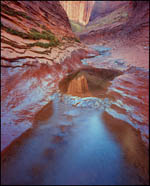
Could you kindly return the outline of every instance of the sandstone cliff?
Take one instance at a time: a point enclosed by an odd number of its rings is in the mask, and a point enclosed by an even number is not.
[[[93,1],[60,1],[60,2],[67,14],[70,20],[77,22],[83,25],[86,25],[88,23],[91,13],[93,7],[95,2]]]
[[[87,43],[93,43],[101,41],[102,43],[103,38],[108,41],[116,38],[121,40],[125,40],[129,38],[130,37],[135,36],[138,32],[138,38],[143,35],[142,33],[145,29],[146,33],[146,37],[148,37],[149,17],[149,2],[147,1],[129,2],[131,1],[118,2],[113,1],[115,2],[96,2],[91,13],[91,17],[89,22],[88,24],[83,31],[79,33],[81,39]],[[100,7],[100,6],[102,6],[102,11]]]
[[[48,2],[43,2],[33,1],[29,2],[23,1],[15,1],[13,2],[7,1],[2,2],[2,16],[1,20],[2,24],[2,59],[12,60],[19,58],[25,58],[29,57],[31,61],[35,57],[39,57],[41,62],[46,59],[50,62],[54,57],[48,54],[52,54],[51,50],[57,46],[60,47],[66,38],[73,39],[74,35],[71,30],[71,29],[66,13],[58,2],[54,3],[50,1]],[[6,61],[2,60],[2,64],[6,66]]]
[[[149,68],[148,65],[149,64],[148,60],[149,52],[148,54],[149,42],[149,1],[134,1],[136,2],[125,1],[120,4],[115,4],[115,1],[110,3],[112,4],[114,3],[112,11],[111,8],[108,12],[103,11],[103,15],[101,18],[101,13],[95,6],[93,9],[91,14],[96,16],[95,18],[91,19],[88,25],[80,32],[76,33],[80,38],[81,41],[87,44],[96,44],[106,45],[112,47],[114,51],[114,58],[118,57],[119,58],[123,58],[131,64],[141,67]],[[111,2],[107,2],[108,4]],[[103,9],[106,10],[108,9]]]
[[[109,14],[115,10],[126,4],[126,2],[124,1],[108,1],[110,2],[106,1],[96,1],[91,12],[91,15],[89,21],[90,22],[96,19],[96,18],[100,18],[99,19]]]

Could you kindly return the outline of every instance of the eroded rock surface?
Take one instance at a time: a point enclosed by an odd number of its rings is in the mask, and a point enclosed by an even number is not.
[[[108,1],[110,2],[104,1],[96,1],[93,7],[90,18],[89,22],[90,22],[96,19],[100,19],[105,16],[109,14],[115,10],[119,8],[125,4],[127,3],[124,1]]]
[[[27,184],[54,185],[77,185],[83,184],[94,185],[100,184],[109,185],[144,185],[149,183],[148,157],[149,131],[149,102],[149,79],[147,57],[148,52],[146,45],[141,43],[147,41],[148,26],[147,19],[148,15],[146,2],[123,2],[123,5],[113,1],[108,9],[104,1],[104,10],[102,19],[94,18],[81,37],[84,42],[97,44],[86,46],[78,40],[72,32],[67,16],[59,2],[47,1],[43,2],[35,1],[3,1],[2,6],[2,57],[1,64],[2,68],[1,89],[2,93],[1,126],[2,174],[2,184],[29,185]]]
[[[79,43],[74,40],[75,37],[72,31],[66,14],[59,2],[54,2],[50,1],[46,2],[34,1],[5,1],[2,2],[1,21],[2,22],[1,33],[2,40],[1,47],[1,70],[2,74],[1,79],[1,88],[2,94],[1,99],[2,103],[1,116],[1,150],[3,150],[15,139],[28,129],[32,127],[34,120],[35,113],[39,111],[42,107],[50,101],[52,93],[56,90],[57,84],[60,78],[61,78],[70,71],[82,65],[80,59],[83,59],[86,55],[88,58],[88,50],[96,56],[96,53],[84,45]]]
[[[105,109],[105,112],[112,117],[125,121],[138,131],[144,143],[148,146],[148,140],[149,136],[148,129],[148,116],[149,108],[148,99],[149,101],[148,91],[149,87],[148,82],[148,54],[148,41],[148,9],[147,2],[125,3],[122,6],[118,5],[116,9],[100,19],[94,19],[80,35],[81,40],[88,44],[97,43],[97,45],[86,46],[82,43],[80,43],[71,30],[70,24],[66,14],[59,2],[41,2],[37,1],[33,2],[19,1],[3,1],[2,6],[2,57],[1,61],[2,71],[1,85],[2,97],[1,121],[2,151],[14,140],[27,130],[33,127],[34,120],[46,120],[53,112],[51,103],[43,108],[48,103],[52,100],[53,94],[58,90],[58,86],[60,81],[85,65],[91,68],[98,68],[103,75],[95,77],[89,73],[82,73],[74,79],[74,76],[64,87],[63,92],[70,95],[63,95],[61,99],[66,103],[70,103],[74,106],[78,107],[87,108]],[[115,78],[109,77],[111,72],[121,71],[121,76],[115,75]],[[56,137],[53,141],[59,144],[62,138]],[[65,127],[61,127],[61,131],[65,131]],[[49,150],[44,153],[49,155]],[[46,110],[50,108],[52,112]],[[70,111],[71,114],[77,114],[73,112]],[[71,115],[68,118],[70,122]]]

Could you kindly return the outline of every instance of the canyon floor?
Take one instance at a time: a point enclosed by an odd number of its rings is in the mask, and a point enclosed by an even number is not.
[[[15,185],[33,184],[44,185],[52,184],[61,185],[86,184],[91,185],[103,184],[106,185],[136,185],[149,185],[148,164],[149,160],[148,149],[148,117],[149,105],[148,107],[149,76],[148,69],[137,65],[131,64],[125,56],[115,56],[115,52],[110,46],[96,45],[88,45],[93,49],[98,51],[99,55],[95,57],[92,56],[87,59],[82,59],[83,69],[77,69],[80,73],[73,72],[70,76],[60,81],[59,88],[51,97],[52,101],[38,114],[34,123],[33,127],[28,130],[20,137],[12,143],[2,157],[2,163],[1,169],[2,171],[1,182],[4,186],[8,184]],[[104,83],[101,87],[97,86],[97,76],[100,76]],[[62,91],[61,87],[65,88],[65,82],[70,85],[68,90]],[[72,95],[72,90],[76,90],[80,95]],[[78,88],[81,80],[85,86]],[[91,83],[96,89],[90,89]],[[83,77],[78,79],[77,75]]]

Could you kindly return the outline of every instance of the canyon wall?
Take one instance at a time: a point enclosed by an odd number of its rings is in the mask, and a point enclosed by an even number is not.
[[[139,32],[140,33],[142,37],[142,33],[145,29],[146,33],[146,37],[148,37],[149,17],[149,2],[147,1],[134,1],[136,2],[129,1],[119,2],[113,1],[115,2],[96,2],[91,13],[91,17],[89,22],[85,29],[77,35],[80,35],[80,39],[81,39],[87,43],[89,42],[89,43],[93,42],[93,43],[101,41],[104,39],[109,41],[115,39],[115,38],[125,40],[135,35]],[[101,10],[101,5],[105,9]],[[138,40],[140,38],[139,35]]]
[[[114,7],[110,12],[109,7],[107,12],[104,5],[103,15],[98,6],[95,5],[99,3],[100,8],[100,2],[96,2],[91,14],[96,16],[91,18],[88,24],[83,30],[77,33],[81,41],[92,46],[106,47],[110,49],[110,54],[108,54],[108,57],[103,58],[103,57],[93,60],[88,60],[88,65],[93,65],[95,61],[95,66],[99,68],[109,67],[113,68],[118,59],[124,61],[120,67],[124,65],[132,69],[131,72],[137,77],[132,76],[130,80],[130,86],[133,82],[132,88],[133,94],[135,86],[140,87],[135,90],[134,97],[140,97],[144,100],[141,100],[139,106],[136,102],[136,104],[130,100],[129,102],[135,109],[135,113],[138,109],[138,117],[142,115],[141,124],[138,120],[134,126],[134,127],[139,126],[142,138],[148,144],[149,135],[148,131],[149,123],[148,119],[149,107],[149,98],[148,94],[149,90],[149,86],[148,84],[149,78],[148,74],[149,70],[149,1],[124,1],[119,6],[119,2],[113,1],[107,1],[105,5],[114,4],[112,7]],[[130,90],[127,94],[128,85],[126,83],[131,75],[127,75],[124,79],[124,84],[123,82],[121,86],[120,83],[122,81],[116,83],[115,87],[116,86],[120,87],[120,94],[122,91],[122,100],[127,98],[124,97],[131,95]],[[119,99],[119,94],[115,97]],[[133,118],[132,125],[135,121]],[[110,64],[112,61],[112,67]],[[116,113],[113,115],[116,117]],[[124,87],[122,90],[123,83]],[[143,85],[143,87],[140,86]]]
[[[105,16],[117,9],[124,5],[125,4],[127,3],[124,1],[96,1],[92,10],[89,22],[93,21],[94,20],[98,17],[100,18]]]
[[[52,100],[51,95],[56,91],[59,80],[65,75],[74,69],[82,65],[80,59],[88,55],[88,48],[86,47],[77,40],[72,32],[67,15],[58,1],[3,1],[1,4],[1,21],[2,25],[1,30],[1,91],[1,148],[2,152],[18,137],[23,133],[33,127],[35,116],[46,104]]]
[[[89,44],[93,44],[106,45],[111,47],[115,51],[114,56],[115,57],[125,58],[130,65],[135,65],[139,67],[149,68],[149,60],[148,62],[149,56],[149,17],[149,1],[134,1],[136,2],[129,1],[123,1],[121,5],[116,6],[115,10],[101,17],[101,13],[97,11],[94,7],[92,13],[94,16],[94,11],[96,11],[96,15],[95,19],[91,20],[85,28],[85,29],[77,33],[76,33],[82,42]],[[110,3],[116,3],[115,1]],[[107,3],[110,4],[109,0]]]
[[[67,14],[70,20],[77,22],[83,25],[86,25],[88,23],[91,13],[93,7],[95,2],[93,1],[60,1],[60,2]]]

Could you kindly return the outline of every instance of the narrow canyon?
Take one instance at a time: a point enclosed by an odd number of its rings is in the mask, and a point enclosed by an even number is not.
[[[149,1],[1,1],[1,8],[1,185],[149,185]]]

